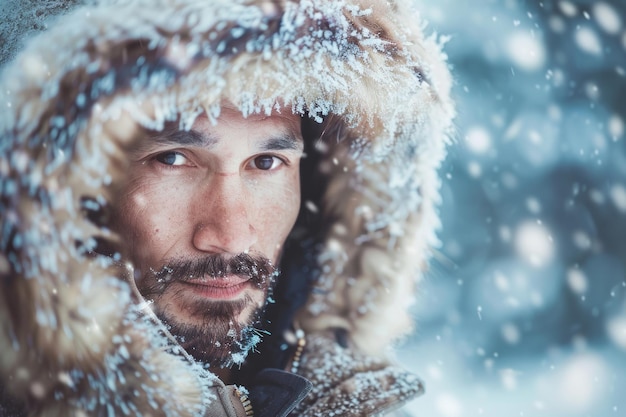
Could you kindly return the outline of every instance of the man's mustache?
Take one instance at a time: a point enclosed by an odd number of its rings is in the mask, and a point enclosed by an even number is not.
[[[266,279],[275,274],[276,270],[270,260],[262,256],[256,256],[244,253],[228,257],[222,254],[209,255],[202,258],[191,260],[173,260],[162,266],[160,270],[154,272],[154,276],[159,280],[164,281],[176,280],[183,281],[204,280],[212,278],[221,278],[231,275],[235,275],[253,280]]]

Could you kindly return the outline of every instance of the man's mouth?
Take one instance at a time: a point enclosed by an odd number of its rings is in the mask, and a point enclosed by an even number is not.
[[[175,294],[181,290],[188,295],[210,301],[233,301],[244,298],[243,294],[247,289],[264,291],[270,286],[277,273],[269,260],[261,256],[254,257],[248,254],[240,254],[233,257],[226,257],[222,255],[213,255],[193,260],[172,260],[164,265],[159,270],[150,269],[150,274],[146,280],[148,284],[141,293],[146,297],[152,294],[157,295],[163,295],[172,284],[176,287]],[[151,282],[153,288],[149,287]]]
[[[212,277],[205,279],[190,280],[178,281],[183,285],[187,286],[196,294],[206,298],[220,300],[225,300],[237,298],[246,288],[249,288],[250,284],[249,279],[235,275],[227,275],[229,276],[216,278]]]

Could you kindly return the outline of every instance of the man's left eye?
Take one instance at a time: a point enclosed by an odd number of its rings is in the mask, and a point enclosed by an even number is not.
[[[187,159],[182,153],[176,152],[170,151],[172,152],[165,152],[158,155],[154,158],[160,163],[171,166],[180,166],[186,164]]]
[[[265,170],[270,170],[276,168],[284,162],[280,159],[270,155],[262,155],[253,159],[252,162],[256,169]]]

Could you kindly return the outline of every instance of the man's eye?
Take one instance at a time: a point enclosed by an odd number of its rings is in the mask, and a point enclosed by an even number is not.
[[[253,159],[253,164],[256,169],[265,170],[270,170],[276,168],[283,163],[279,158],[269,155],[262,155]]]
[[[166,152],[156,155],[155,159],[159,162],[171,166],[179,166],[187,164],[187,158],[182,154],[178,152],[172,152]]]

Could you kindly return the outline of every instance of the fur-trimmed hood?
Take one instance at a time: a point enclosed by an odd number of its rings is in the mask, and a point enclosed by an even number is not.
[[[304,198],[302,219],[298,231],[314,225],[316,280],[306,302],[296,313],[295,322],[308,333],[341,328],[361,351],[379,355],[390,342],[412,329],[408,309],[439,225],[436,211],[439,183],[436,171],[443,157],[454,109],[449,99],[450,77],[438,40],[424,36],[418,16],[401,2],[304,0],[297,2],[272,1],[126,0],[87,5],[60,19],[52,29],[30,41],[25,50],[3,71],[0,92],[4,109],[0,114],[0,198],[1,226],[0,375],[13,392],[27,392],[31,401],[81,392],[75,407],[92,411],[106,404],[128,404],[130,414],[147,409],[187,415],[198,414],[211,398],[209,391],[216,378],[191,361],[162,335],[159,323],[134,299],[124,279],[133,266],[125,256],[124,242],[109,228],[110,207],[115,204],[127,164],[124,154],[145,129],[159,130],[165,122],[179,118],[187,128],[201,111],[215,119],[224,100],[233,104],[243,113],[298,112],[321,133],[313,148],[321,189]],[[92,255],[103,244],[111,257]]]

